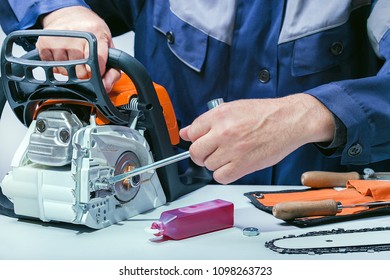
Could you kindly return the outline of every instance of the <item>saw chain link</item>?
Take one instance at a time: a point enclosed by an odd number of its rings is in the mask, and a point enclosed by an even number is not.
[[[334,247],[312,248],[285,248],[275,245],[275,242],[286,239],[305,238],[305,237],[322,236],[340,234],[359,233],[366,232],[389,231],[390,235],[390,227],[377,227],[373,228],[351,229],[346,230],[342,228],[322,231],[314,231],[299,235],[289,235],[274,239],[269,241],[265,243],[265,247],[270,249],[278,253],[283,254],[306,254],[310,255],[333,254],[357,253],[362,252],[371,253],[385,251],[390,251],[390,244],[367,244],[356,246],[340,246]]]

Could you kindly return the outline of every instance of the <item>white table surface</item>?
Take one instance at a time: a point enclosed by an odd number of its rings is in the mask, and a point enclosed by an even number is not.
[[[388,216],[376,217],[307,228],[301,228],[289,225],[256,208],[243,194],[250,191],[261,191],[278,190],[287,187],[273,186],[209,185],[182,197],[175,201],[146,213],[101,230],[91,230],[85,226],[57,223],[48,223],[0,216],[0,259],[5,260],[35,259],[40,260],[72,260],[76,259],[85,260],[151,260],[257,260],[276,260],[301,259],[305,260],[364,259],[377,259],[390,260],[390,252],[336,254],[314,255],[283,255],[264,247],[265,242],[291,234],[302,234],[310,231],[327,230],[336,228],[355,229],[370,227],[388,226],[390,220]],[[233,202],[235,206],[235,226],[231,228],[181,240],[167,240],[160,242],[152,235],[146,233],[144,229],[159,217],[162,211],[194,204],[218,198]],[[259,228],[261,235],[250,237],[243,235],[242,229],[249,226]]]

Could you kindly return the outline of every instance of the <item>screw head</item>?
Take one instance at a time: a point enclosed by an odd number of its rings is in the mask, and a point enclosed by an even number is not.
[[[46,124],[44,120],[42,119],[38,119],[36,122],[36,128],[38,132],[43,133],[46,129]]]
[[[69,141],[70,137],[70,133],[68,129],[61,129],[59,133],[59,140],[60,138],[61,142],[66,143]]]

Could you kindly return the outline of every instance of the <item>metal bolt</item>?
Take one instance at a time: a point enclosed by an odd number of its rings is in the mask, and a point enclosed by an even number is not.
[[[255,236],[259,235],[259,231],[258,228],[254,227],[247,227],[243,229],[243,234],[246,236]]]
[[[135,175],[137,176],[133,176],[132,179],[132,183],[133,187],[137,187],[140,186],[141,180],[141,176],[139,175]]]
[[[62,129],[59,133],[59,137],[62,142],[65,143],[69,141],[70,137],[70,132],[66,129]]]
[[[43,133],[46,129],[46,124],[44,120],[42,119],[38,119],[40,120],[37,120],[36,124],[36,128],[38,132]]]

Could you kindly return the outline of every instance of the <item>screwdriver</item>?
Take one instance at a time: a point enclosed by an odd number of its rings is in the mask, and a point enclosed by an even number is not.
[[[366,207],[381,206],[385,206],[390,205],[390,202],[386,201],[366,203],[343,205],[339,202],[330,198],[325,200],[315,201],[300,201],[282,202],[275,205],[272,210],[273,215],[277,218],[284,220],[292,220],[296,218],[300,218],[314,216],[333,216],[341,212],[345,208]]]
[[[127,178],[136,176],[149,171],[168,165],[173,163],[190,157],[190,155],[189,151],[187,151],[182,153],[160,160],[155,162],[151,164],[140,167],[128,172],[123,173],[115,176],[108,179],[109,184],[113,184],[117,182],[121,181]]]
[[[160,160],[148,165],[134,169],[134,170],[117,175],[108,179],[108,183],[110,184],[114,184],[117,182],[121,181],[130,177],[133,177],[152,170],[183,160],[190,157],[190,155],[189,151],[187,151],[182,153]],[[225,101],[221,98],[217,98],[212,100],[207,103],[208,109],[210,110],[218,106],[224,102]]]

